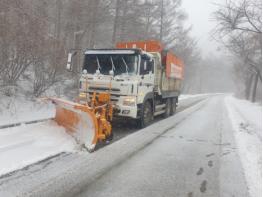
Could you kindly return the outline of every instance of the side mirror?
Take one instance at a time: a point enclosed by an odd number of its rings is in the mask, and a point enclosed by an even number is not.
[[[72,53],[69,53],[68,55],[67,66],[66,64],[66,69],[70,71],[72,70]]]
[[[72,58],[77,54],[76,50],[75,52],[72,53],[71,51],[68,55],[68,58],[66,68],[68,71],[72,71]]]
[[[148,61],[152,59],[148,56],[149,55],[143,54],[141,55],[142,59],[147,60],[148,60]]]

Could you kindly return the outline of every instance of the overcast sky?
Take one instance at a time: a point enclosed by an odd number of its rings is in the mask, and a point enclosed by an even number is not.
[[[193,24],[192,35],[198,40],[198,44],[201,49],[202,49],[203,55],[210,55],[211,52],[215,55],[216,55],[221,52],[218,51],[219,47],[218,43],[217,43],[211,39],[211,37],[210,33],[212,29],[215,25],[215,23],[212,19],[212,15],[211,17],[212,12],[216,10],[216,6],[212,3],[222,3],[222,0],[182,0],[182,6],[185,10],[188,15],[188,21],[187,19],[188,24]]]

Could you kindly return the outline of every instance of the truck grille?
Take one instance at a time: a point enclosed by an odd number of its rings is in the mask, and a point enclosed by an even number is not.
[[[110,91],[110,88],[106,87],[89,87],[89,90],[104,91]],[[120,92],[120,89],[116,88],[111,88],[111,92],[117,92],[115,93]]]
[[[114,104],[115,103],[119,100],[120,94],[115,94],[112,90],[111,95],[111,100]],[[88,90],[89,98],[91,99],[93,95],[94,91]],[[98,91],[98,90],[97,88],[96,93],[104,92],[106,91]]]

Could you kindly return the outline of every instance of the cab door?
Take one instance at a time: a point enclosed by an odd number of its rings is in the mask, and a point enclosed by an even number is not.
[[[154,60],[147,57],[147,58],[143,56],[141,57],[140,70],[140,74],[142,81],[143,85],[147,85],[145,86],[149,87],[153,88],[154,86]]]
[[[144,58],[142,55],[139,68],[140,81],[138,85],[138,102],[139,104],[144,102],[144,100],[148,94],[149,94],[153,95],[154,87],[154,79],[155,81],[154,74],[154,60],[149,58],[150,57]]]

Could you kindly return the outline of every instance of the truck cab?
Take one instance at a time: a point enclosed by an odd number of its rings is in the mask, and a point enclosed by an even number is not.
[[[154,70],[155,64],[152,54],[144,53],[138,49],[128,49],[130,50],[117,49],[113,50],[101,49],[96,50],[86,50],[84,56],[84,60],[80,82],[80,92],[82,96],[87,96],[84,94],[88,93],[90,97],[94,91],[98,92],[103,91],[110,91],[111,95],[111,99],[115,107],[115,115],[128,117],[137,118],[137,104],[143,102],[143,95],[153,91],[154,83]]]

